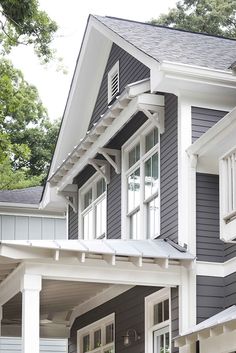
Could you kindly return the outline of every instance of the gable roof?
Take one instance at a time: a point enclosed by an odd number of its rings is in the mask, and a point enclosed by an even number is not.
[[[0,193],[0,202],[12,203],[27,204],[39,204],[42,195],[43,187],[41,186],[37,186],[35,187],[31,187],[23,189],[7,190],[1,190]]]
[[[222,70],[227,70],[235,60],[236,56],[236,40],[200,33],[196,33],[144,23],[111,17],[93,16],[111,30],[131,44],[159,62],[167,61],[204,67]]]

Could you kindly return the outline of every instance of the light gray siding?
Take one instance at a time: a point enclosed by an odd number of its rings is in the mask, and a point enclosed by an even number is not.
[[[214,125],[223,117],[228,113],[225,111],[216,110],[197,107],[192,107],[192,142],[196,141],[196,140],[210,128]]]
[[[178,108],[177,97],[173,95],[167,94],[165,97],[165,132],[161,135],[160,144],[160,154],[161,158],[160,167],[160,182],[161,212],[161,238],[169,238],[174,241],[178,242],[178,155],[177,126],[177,114]]]
[[[48,217],[24,216],[10,215],[6,215],[0,214],[0,240],[32,240],[55,239],[67,239],[66,224],[66,220],[62,218]]]
[[[68,344],[67,339],[41,339],[40,342],[40,353],[67,353],[68,351]],[[21,338],[1,337],[0,338],[0,352],[3,353],[21,353],[22,349]]]

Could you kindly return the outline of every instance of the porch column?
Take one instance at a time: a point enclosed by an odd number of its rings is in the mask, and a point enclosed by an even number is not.
[[[40,319],[40,293],[42,282],[41,276],[37,275],[23,275],[21,284],[22,298],[22,353],[39,353]]]

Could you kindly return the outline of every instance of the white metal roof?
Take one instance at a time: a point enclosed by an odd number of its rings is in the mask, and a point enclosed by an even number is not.
[[[214,335],[221,334],[226,330],[223,328],[227,327],[229,329],[236,329],[236,305],[233,305],[217,314],[202,322],[193,327],[181,335],[176,338],[175,341],[176,346],[180,347],[185,345],[188,343],[207,338],[210,336],[212,330],[214,330]]]
[[[57,252],[63,257],[63,253],[66,253],[68,257],[68,252],[84,254],[84,258],[94,255],[108,256],[116,258],[123,257],[127,257],[128,262],[132,258],[149,259],[160,259],[188,261],[194,260],[194,256],[189,253],[183,248],[174,243],[164,239],[148,240],[135,240],[108,239],[104,240],[63,240],[59,241],[50,240],[46,241],[42,240],[28,241],[1,241],[0,246],[0,256],[7,256],[11,258],[22,260],[26,259],[35,258],[35,256],[51,257],[51,254]],[[17,248],[17,252],[13,251]]]

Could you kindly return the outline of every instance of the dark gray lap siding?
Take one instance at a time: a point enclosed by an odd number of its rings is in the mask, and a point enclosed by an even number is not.
[[[197,255],[197,259],[203,261],[224,262],[224,243],[220,240],[219,235],[219,175],[214,175],[197,173],[196,178],[196,188],[197,192],[196,195],[196,237]]]
[[[178,129],[177,120],[178,108],[177,97],[170,94],[165,94],[165,132],[161,135],[160,144],[160,190],[161,204],[160,208],[161,216],[161,238],[169,238],[174,241],[178,242],[178,139],[177,141]]]
[[[223,310],[233,305],[236,305],[236,272],[224,277],[221,277],[197,276],[197,321],[198,323],[205,320]]]
[[[109,71],[119,59],[119,83],[120,93],[123,91],[126,85],[143,79],[145,78],[149,78],[150,74],[150,70],[144,65],[117,45],[113,43],[109,57],[107,63],[103,77],[94,109],[89,126],[89,130],[93,123],[97,121],[100,117],[107,109],[108,105],[107,76]]]
[[[196,237],[197,259],[201,261],[216,262],[224,262],[236,256],[236,245],[232,244],[226,244],[220,240],[219,217],[219,176],[210,174],[197,173],[196,178]]]
[[[192,142],[195,142],[198,138],[225,116],[228,112],[224,111],[209,109],[197,107],[192,107]]]
[[[224,282],[224,278],[218,277],[197,276],[197,324],[205,320],[223,310],[225,305],[225,297]]]
[[[149,295],[158,290],[158,288],[150,287],[135,287],[115,298],[79,317],[75,321],[72,327],[69,342],[69,353],[77,353],[77,330],[78,330],[112,313],[115,313],[115,352],[122,353],[122,352],[129,353],[144,353],[144,339],[145,335],[144,328],[145,327],[144,298]],[[127,347],[124,346],[122,337],[129,328],[135,328],[141,337],[140,341]]]

